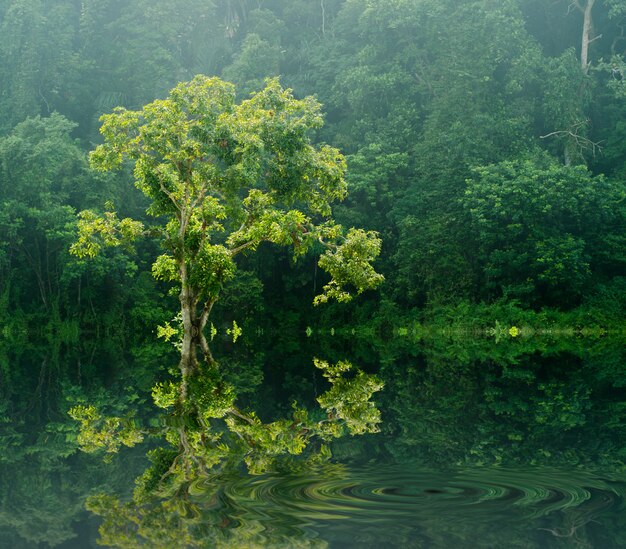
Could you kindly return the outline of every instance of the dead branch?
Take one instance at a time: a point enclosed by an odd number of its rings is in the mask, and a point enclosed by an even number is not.
[[[602,145],[603,141],[595,142],[579,133],[579,130],[587,125],[588,121],[580,121],[572,126],[570,129],[564,130],[557,130],[544,135],[539,136],[540,139],[545,139],[551,137],[563,137],[572,139],[578,149],[579,153],[590,150],[592,155],[595,159],[596,153],[602,153]]]

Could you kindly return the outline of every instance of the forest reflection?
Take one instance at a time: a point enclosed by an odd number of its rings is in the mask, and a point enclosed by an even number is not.
[[[87,498],[87,509],[103,517],[100,543],[110,546],[131,547],[147,544],[152,547],[213,547],[227,541],[230,547],[247,545],[255,539],[256,529],[247,524],[242,528],[228,528],[237,522],[228,515],[237,505],[222,495],[226,479],[247,474],[258,475],[273,471],[289,471],[320,466],[330,460],[329,442],[345,436],[379,432],[380,412],[370,398],[384,386],[377,376],[354,369],[351,363],[339,360],[335,365],[315,358],[314,363],[326,382],[327,390],[317,397],[318,410],[309,410],[293,401],[291,414],[263,422],[256,411],[238,406],[238,387],[224,378],[217,361],[203,362],[187,381],[184,392],[176,379],[157,383],[151,391],[154,404],[165,411],[165,415],[146,426],[141,426],[134,409],[124,416],[107,416],[92,405],[77,405],[68,414],[80,422],[79,445],[84,452],[118,453],[121,446],[134,446],[148,438],[158,440],[148,452],[150,467],[136,480],[132,500],[127,502],[103,493]],[[264,535],[260,542],[268,543]]]
[[[62,343],[56,347],[4,348],[2,354],[3,408],[1,482],[5,494],[0,515],[0,534],[15,547],[55,546],[86,547],[96,542],[113,547],[306,547],[374,545],[385,540],[396,546],[493,546],[523,541],[528,547],[617,546],[622,542],[619,525],[626,492],[623,473],[625,352],[621,337],[522,338],[494,339],[457,337],[417,338],[411,332],[384,342],[357,328],[326,337],[316,334],[288,346],[285,333],[263,334],[264,346],[245,337],[216,353],[218,364],[203,364],[190,384],[186,402],[177,399],[177,367],[154,368],[154,363],[171,364],[171,355],[154,343],[124,353],[113,347],[79,351]],[[85,524],[84,507],[100,520],[100,532],[76,539],[75,521]]]

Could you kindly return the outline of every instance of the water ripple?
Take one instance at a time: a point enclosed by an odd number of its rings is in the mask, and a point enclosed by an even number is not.
[[[419,533],[435,548],[453,542],[465,546],[455,536],[457,532],[496,530],[506,524],[509,529],[531,532],[535,535],[558,537],[563,532],[578,535],[579,528],[596,521],[601,514],[618,509],[626,492],[626,478],[610,478],[584,471],[490,468],[435,471],[403,466],[353,469],[331,465],[307,474],[272,474],[235,480],[223,488],[221,497],[237,527],[252,530],[265,536],[269,544],[279,532],[283,539],[296,539],[320,542],[320,537],[331,540],[333,546],[373,546],[386,540],[392,546],[405,545]],[[439,536],[446,541],[432,541]]]

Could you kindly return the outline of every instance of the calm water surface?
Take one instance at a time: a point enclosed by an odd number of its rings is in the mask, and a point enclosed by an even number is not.
[[[150,397],[151,384],[167,375],[167,352],[148,347],[124,351],[108,348],[7,350],[0,355],[2,368],[0,425],[0,546],[10,548],[87,548],[99,545],[170,547],[525,547],[626,547],[626,471],[626,376],[622,343],[601,341],[474,343],[395,341],[387,344],[309,339],[290,346],[274,341],[261,349],[244,342],[228,350],[220,361],[226,377],[239,389],[238,401],[267,421],[283,416],[293,400],[312,408],[324,382],[311,364],[314,355],[329,360],[347,359],[382,378],[386,388],[374,398],[383,418],[380,433],[345,437],[332,444],[332,459],[312,462],[292,460],[263,475],[250,475],[242,465],[225,474],[200,476],[184,488],[142,505],[132,504],[118,515],[113,501],[130,501],[135,480],[147,467],[146,453],[155,443],[120,449],[109,462],[77,450],[75,423],[66,416],[69,406],[90,402],[120,411],[137,409],[137,417],[148,425],[157,423]],[[97,533],[102,519],[84,508],[88,495],[110,494],[101,506],[122,525],[108,538]]]

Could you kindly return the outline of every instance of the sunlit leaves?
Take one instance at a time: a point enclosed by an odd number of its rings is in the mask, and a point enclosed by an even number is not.
[[[317,399],[321,406],[330,416],[343,420],[348,431],[351,435],[378,432],[378,425],[381,421],[380,412],[374,403],[370,400],[373,394],[383,388],[384,384],[378,377],[359,371],[354,377],[349,378],[344,375],[352,369],[352,365],[347,362],[339,362],[335,365],[331,365],[327,362],[315,359],[315,366],[322,370],[323,374],[332,384],[332,388]]]
[[[178,399],[180,389],[178,385],[170,381],[166,382],[160,382],[155,385],[152,390],[152,397],[155,404],[157,407],[166,409],[173,407]]]
[[[209,365],[207,364],[202,366],[201,371],[194,375],[190,380],[188,392],[188,399],[185,405],[187,409],[198,414],[204,421],[208,421],[212,418],[222,418],[233,409],[236,396],[236,392],[235,388],[224,380],[215,365]]]
[[[108,211],[101,215],[89,210],[85,210],[79,214],[78,229],[78,240],[70,247],[70,252],[79,257],[95,257],[101,250],[103,246],[117,246],[124,245],[128,246],[143,233],[143,223],[127,218],[119,220],[115,212]]]
[[[168,254],[159,255],[152,266],[152,271],[153,275],[157,280],[172,281],[180,281],[180,273],[175,258]]]
[[[206,297],[218,295],[224,284],[230,281],[234,276],[236,268],[230,251],[225,247],[221,245],[213,245],[205,242],[197,255],[191,272],[189,278],[189,282],[199,291],[199,295]]]
[[[143,441],[143,433],[136,427],[131,415],[123,418],[117,417],[103,417],[94,406],[87,406],[79,405],[70,409],[68,413],[74,419],[80,422],[80,431],[77,440],[84,452],[94,452],[102,449],[108,454],[116,453],[122,445],[131,447]]]
[[[168,98],[154,101],[137,112],[121,108],[101,118],[104,141],[90,156],[92,167],[104,171],[119,168],[125,158],[133,162],[136,185],[150,200],[148,214],[166,217],[163,244],[170,252],[157,257],[152,272],[160,280],[180,282],[189,294],[192,310],[200,300],[215,300],[224,286],[234,277],[236,266],[233,258],[243,250],[255,250],[262,241],[293,248],[295,257],[304,255],[318,240],[332,250],[319,262],[332,278],[319,302],[332,298],[344,301],[350,299],[346,284],[354,286],[358,293],[378,286],[383,279],[370,266],[380,250],[380,241],[375,234],[353,229],[344,238],[340,226],[328,224],[332,203],[346,197],[345,159],[337,149],[326,145],[316,147],[311,142],[309,132],[322,126],[321,106],[312,96],[297,100],[290,89],[283,89],[277,78],[267,80],[264,88],[239,104],[235,104],[233,85],[216,78],[197,76],[192,81],[181,83],[171,91]],[[80,213],[79,238],[71,252],[81,257],[94,257],[103,245],[113,246],[129,242],[141,233],[142,226],[126,219],[119,221],[113,211],[101,216],[88,211]],[[227,232],[225,238],[217,239],[220,232]]]
[[[370,263],[380,252],[381,241],[375,232],[351,228],[346,236],[345,240],[339,246],[331,248],[322,255],[319,261],[319,266],[331,275],[331,281],[324,286],[323,293],[315,298],[314,303],[318,304],[326,302],[331,298],[341,302],[349,301],[352,297],[346,287],[353,286],[359,294],[366,290],[378,287],[383,282],[384,277],[376,272]]]

